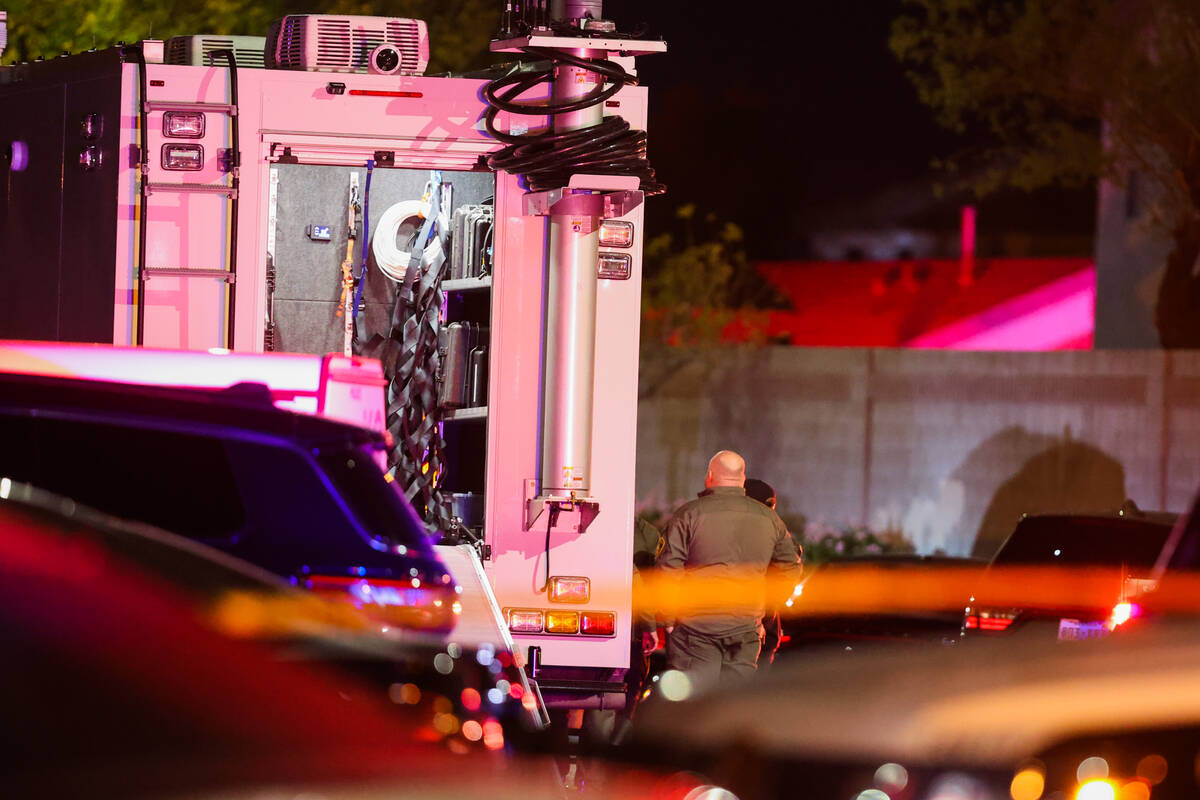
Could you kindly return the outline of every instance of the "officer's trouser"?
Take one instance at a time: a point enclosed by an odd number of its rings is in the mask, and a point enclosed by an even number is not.
[[[755,671],[761,643],[756,630],[730,636],[716,637],[696,632],[678,624],[667,638],[667,668],[685,672],[690,679],[693,691],[700,691],[719,685],[727,685],[752,676]]]

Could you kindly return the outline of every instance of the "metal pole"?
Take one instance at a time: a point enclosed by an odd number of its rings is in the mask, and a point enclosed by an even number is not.
[[[571,493],[587,497],[590,487],[597,279],[600,216],[552,214],[549,225],[549,260],[546,319],[546,355],[543,379],[543,409],[541,491],[543,495]],[[561,64],[557,68],[552,93],[556,101],[576,100],[597,88],[604,78],[576,65]],[[575,130],[600,123],[604,117],[602,103],[585,109],[556,116],[553,123],[556,132]],[[572,54],[591,58],[592,51],[580,48]]]

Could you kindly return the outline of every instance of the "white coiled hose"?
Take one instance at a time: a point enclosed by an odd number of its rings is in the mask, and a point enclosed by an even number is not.
[[[376,264],[382,273],[391,280],[398,283],[403,281],[410,261],[410,253],[397,247],[397,238],[400,227],[410,220],[415,220],[419,229],[430,206],[420,200],[406,200],[392,205],[385,211],[376,228],[371,242],[372,250]],[[437,245],[436,237],[430,247],[426,248],[425,255],[427,259]]]

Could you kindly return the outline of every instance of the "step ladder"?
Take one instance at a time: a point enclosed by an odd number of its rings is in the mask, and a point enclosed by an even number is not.
[[[212,50],[212,59],[224,59],[228,66],[228,103],[197,102],[151,99],[148,89],[162,81],[148,81],[145,61],[139,62],[140,101],[139,105],[140,149],[139,177],[140,208],[136,305],[137,310],[136,345],[145,345],[147,284],[155,278],[214,279],[224,282],[226,315],[223,348],[234,349],[237,253],[238,199],[240,159],[238,116],[238,90],[236,57],[231,49]],[[147,263],[147,235],[153,207],[152,197],[157,194],[200,194],[225,196],[229,223],[221,226],[225,267],[197,267],[189,265],[152,265]],[[215,153],[229,182],[201,183],[182,181],[152,180],[152,173],[167,171],[161,163],[156,169],[151,160],[159,157],[160,150],[149,147],[149,125],[152,112],[201,112],[228,120],[230,147]],[[189,139],[170,139],[184,146]]]

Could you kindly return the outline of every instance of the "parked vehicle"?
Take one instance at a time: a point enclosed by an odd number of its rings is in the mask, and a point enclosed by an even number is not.
[[[897,608],[893,610],[881,609],[868,612],[831,612],[824,610],[810,611],[805,600],[837,583],[846,591],[854,591],[856,587],[843,585],[867,569],[881,570],[884,574],[897,571],[920,571],[931,582],[937,582],[941,574],[949,570],[964,570],[983,567],[985,562],[971,558],[909,554],[885,554],[837,559],[818,565],[808,572],[791,600],[782,620],[784,636],[779,652],[781,658],[819,646],[834,646],[847,650],[874,643],[897,642],[942,644],[957,641],[961,625],[961,610]]]
[[[994,557],[964,609],[962,635],[1008,635],[1023,631],[1067,641],[1103,637],[1128,620],[1134,611],[1131,599],[1147,587],[1155,564],[1178,517],[1173,513],[1143,512],[1129,502],[1122,510],[1107,514],[1042,514],[1025,516]],[[1064,598],[1052,603],[1014,604],[1013,577],[1030,568],[1048,568],[1043,579],[1069,581],[1073,573],[1107,576],[1112,592],[1090,593],[1075,600]],[[1004,595],[1006,602],[997,602],[996,594]]]
[[[2,769],[6,795],[17,797],[226,798],[300,797],[421,799],[484,796],[498,800],[563,796],[551,766],[538,760],[458,757],[441,745],[436,725],[458,715],[441,709],[442,716],[394,714],[396,704],[370,686],[310,658],[285,658],[262,643],[237,639],[215,631],[186,594],[118,557],[87,531],[82,516],[72,521],[26,505],[0,502],[0,701],[5,709],[0,734],[6,756]],[[649,797],[637,775],[621,779],[613,772],[609,797]],[[485,749],[502,749],[505,737],[497,723],[480,726]],[[262,579],[251,570],[238,570],[251,586]],[[15,490],[11,481],[0,486],[0,495]],[[203,579],[192,582],[192,589],[210,584]]]
[[[446,641],[439,635],[384,625],[361,611],[350,596],[326,598],[299,589],[262,569],[196,542],[144,524],[123,521],[33,487],[5,480],[0,493],[0,524],[30,523],[41,527],[47,536],[94,545],[101,552],[138,569],[144,577],[192,604],[209,626],[229,636],[261,642],[279,659],[313,664],[373,688],[379,696],[407,715],[434,718],[435,710],[449,704],[460,722],[498,720],[513,734],[541,726],[535,704],[524,696],[528,688],[510,656],[489,646],[477,648]],[[459,727],[440,731],[444,741],[468,745]]]
[[[383,446],[382,435],[360,427],[278,410],[264,386],[241,384],[225,390],[176,389],[29,375],[0,374],[0,475],[51,491],[118,517],[151,524],[214,547],[304,587],[343,596],[350,593],[380,619],[405,627],[446,631],[453,627],[458,594],[452,577],[436,557],[420,520],[386,480],[373,455]]]
[[[778,665],[758,681],[695,696],[681,673],[665,673],[658,681],[652,698],[641,707],[633,738],[623,752],[630,761],[695,772],[708,783],[725,786],[743,800],[793,797],[920,800],[979,799],[1194,798],[1200,790],[1194,763],[1200,740],[1200,638],[1194,624],[1164,626],[1150,625],[1121,636],[1065,647],[1050,638],[1025,641],[1017,648],[1011,640],[974,640],[952,648],[882,647],[869,659],[849,659],[834,651]]]

